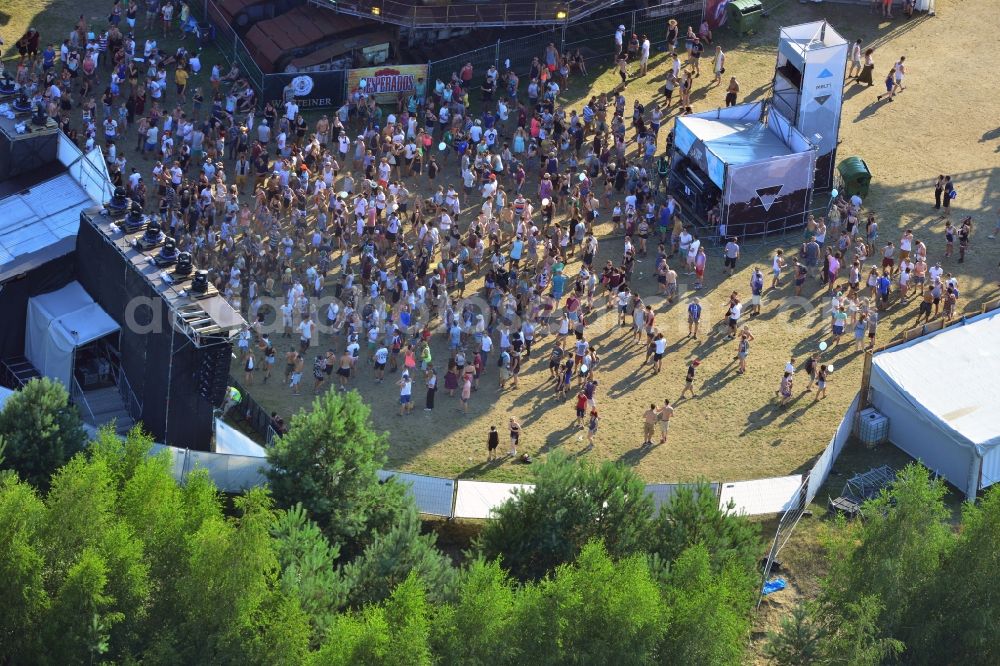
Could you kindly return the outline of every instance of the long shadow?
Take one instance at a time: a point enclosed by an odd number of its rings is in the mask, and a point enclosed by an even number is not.
[[[608,397],[619,397],[627,394],[633,388],[648,379],[654,376],[651,369],[652,365],[643,367],[643,372],[636,371],[621,379],[607,389],[607,393]],[[645,373],[645,369],[649,369],[650,374]]]
[[[616,462],[631,466],[636,466],[650,453],[659,445],[654,444],[653,446],[639,446],[623,453],[617,458]]]
[[[855,123],[859,123],[875,114],[879,109],[884,107],[891,103],[887,100],[891,98],[886,98],[882,101],[874,100],[860,111],[853,121]]]
[[[844,101],[851,99],[859,94],[868,90],[874,87],[863,83],[859,83],[855,81],[849,81],[845,83],[846,89],[844,95]]]
[[[546,436],[544,444],[537,450],[537,455],[540,456],[566,443],[566,438],[571,437],[574,432],[578,432],[582,433],[583,429],[577,426],[574,419],[570,424],[558,430],[553,430]]]
[[[1000,127],[999,127],[992,130],[990,130],[984,133],[979,141],[981,143],[985,143],[993,140],[1000,139]]]
[[[741,436],[746,435],[775,420],[780,413],[778,405],[774,401],[769,399],[765,404],[756,410],[748,414],[745,427],[741,432]]]
[[[459,478],[477,478],[490,471],[499,467],[506,461],[506,457],[502,456],[491,461],[484,461],[474,465],[466,469],[459,474]]]

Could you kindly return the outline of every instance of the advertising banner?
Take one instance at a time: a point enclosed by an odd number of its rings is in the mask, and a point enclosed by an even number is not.
[[[802,104],[796,128],[818,147],[816,182],[816,187],[822,189],[832,187],[834,176],[834,164],[838,140],[846,64],[849,44],[841,38],[840,43],[823,48],[814,48],[807,53],[802,88]]]
[[[802,224],[810,202],[813,186],[814,151],[795,153],[748,164],[729,166],[724,199],[724,219],[729,233],[744,237],[756,235]]]
[[[370,95],[374,94],[378,103],[389,103],[394,102],[400,92],[407,96],[414,91],[418,79],[427,77],[427,64],[418,65],[387,65],[354,69],[348,71],[348,79],[347,88],[350,95],[359,89]]]
[[[340,106],[345,98],[345,71],[318,71],[304,73],[270,74],[265,77],[263,96],[264,100],[274,102],[277,108],[282,108],[283,93],[286,86],[290,84],[296,101],[302,111],[317,109],[334,109]]]

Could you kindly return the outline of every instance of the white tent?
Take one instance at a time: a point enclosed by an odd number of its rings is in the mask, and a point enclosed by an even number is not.
[[[871,402],[876,409],[889,418],[889,440],[972,497],[981,489],[1000,481],[1000,348],[1000,309],[878,353],[873,358],[871,377]]]
[[[74,351],[79,347],[119,330],[119,326],[91,297],[78,282],[72,282],[59,290],[43,294],[29,299],[26,332],[25,355],[42,375],[61,381],[67,388],[71,387]]]

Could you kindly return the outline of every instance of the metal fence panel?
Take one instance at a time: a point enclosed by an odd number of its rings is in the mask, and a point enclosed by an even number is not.
[[[797,474],[789,476],[748,481],[723,483],[720,493],[720,509],[728,510],[727,504],[732,500],[735,505],[732,511],[737,514],[754,515],[763,515],[781,513],[799,506],[800,495],[799,490],[802,485],[802,474]]]
[[[852,402],[831,441],[813,467],[809,474],[805,501],[807,505],[812,502],[827,479],[834,464],[850,437],[860,401],[860,392]]]
[[[450,81],[452,74],[457,74],[466,63],[473,63],[474,81],[481,80],[491,65],[498,65],[497,59],[498,41],[478,49],[429,63],[427,79],[429,92],[433,87],[435,82],[438,78],[446,83]]]
[[[669,503],[676,492],[683,487],[690,487],[695,488],[700,487],[696,484],[672,483],[660,483],[656,484],[648,484],[645,491],[653,497],[656,512],[659,513],[663,506]],[[713,482],[708,484],[713,495],[718,498],[721,487],[721,483]]]
[[[557,48],[561,48],[562,38],[562,29],[553,29],[518,38],[500,41],[498,52],[498,70],[503,71],[509,59],[511,69],[520,77],[524,78],[528,74],[533,58],[538,57],[541,61],[549,43],[553,43]],[[520,89],[525,90],[528,82],[526,78],[521,84]]]
[[[405,486],[413,497],[418,510],[422,514],[441,516],[451,518],[453,514],[455,483],[454,479],[443,478],[385,470],[380,470],[377,474],[381,481],[393,478]]]

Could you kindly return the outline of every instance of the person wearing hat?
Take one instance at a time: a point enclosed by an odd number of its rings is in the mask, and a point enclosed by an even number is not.
[[[666,40],[666,49],[670,52],[675,52],[679,35],[679,28],[676,19],[670,18],[667,23]]]
[[[696,372],[696,368],[700,365],[700,360],[696,357],[690,361],[687,368],[685,380],[685,387],[679,397],[682,398],[689,392],[690,392],[691,397],[696,397],[693,387]]]
[[[614,36],[615,45],[614,60],[616,63],[619,58],[625,54],[623,40],[624,42],[625,27],[623,24],[618,26]]]

